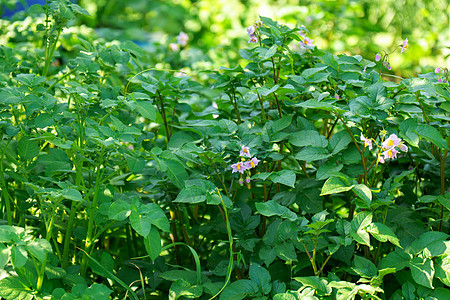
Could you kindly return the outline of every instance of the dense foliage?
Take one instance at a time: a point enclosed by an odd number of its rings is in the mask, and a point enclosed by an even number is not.
[[[393,49],[379,49],[374,61],[359,55],[338,55],[316,48],[306,27],[288,27],[263,16],[247,29],[250,45],[238,52],[244,64],[199,71],[206,54],[189,47],[189,36],[181,32],[169,47],[142,48],[130,41],[110,41],[99,37],[99,33],[83,26],[71,26],[89,13],[82,7],[64,0],[56,0],[44,6],[31,6],[24,20],[1,20],[0,73],[0,176],[1,198],[0,253],[0,296],[6,299],[216,299],[450,299],[450,265],[448,168],[450,93],[448,68],[435,66],[417,77],[403,78],[389,74],[391,56],[401,53],[406,57],[411,49],[401,36]],[[178,70],[184,66],[193,67],[191,77]]]

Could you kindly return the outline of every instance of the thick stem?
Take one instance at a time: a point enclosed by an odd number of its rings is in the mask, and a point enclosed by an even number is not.
[[[98,198],[101,182],[101,177],[102,173],[101,167],[101,162],[97,167],[97,172],[94,189],[93,199],[91,204],[89,208],[89,215],[88,226],[85,245],[85,251],[90,254],[90,249],[94,241],[93,239],[94,227],[94,219],[98,204]],[[81,276],[84,277],[87,269],[87,265],[88,261],[87,257],[84,257],[81,266]],[[99,157],[103,157],[104,151],[103,150]]]
[[[57,44],[62,30],[62,28],[60,29],[58,29],[57,34],[56,40],[52,43],[50,50],[51,51],[46,51],[45,63],[43,72],[43,76],[46,77],[47,77],[48,70],[52,60],[54,53],[56,49]]]

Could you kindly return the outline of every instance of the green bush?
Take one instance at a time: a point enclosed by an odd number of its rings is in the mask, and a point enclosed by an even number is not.
[[[88,16],[87,9],[62,0],[31,7],[25,20],[2,20],[0,107],[0,155],[1,218],[0,233],[0,296],[6,299],[189,299],[449,299],[450,269],[448,168],[450,92],[448,70],[442,66],[409,79],[390,74],[390,57],[401,51],[405,57],[411,50],[406,41],[379,52],[375,62],[360,55],[333,54],[315,47],[307,27],[288,27],[263,16],[247,30],[251,43],[239,51],[241,64],[201,71],[201,52],[181,34],[171,50],[158,44],[143,49],[131,41],[105,41],[100,33],[74,23]]]

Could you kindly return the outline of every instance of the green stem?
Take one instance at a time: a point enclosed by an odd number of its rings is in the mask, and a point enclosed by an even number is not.
[[[171,133],[169,130],[166,115],[163,99],[162,95],[161,94],[158,89],[158,91],[157,91],[160,102],[160,112],[162,116],[166,132],[167,142],[169,142],[171,137]]]
[[[208,300],[211,300],[218,296],[225,288],[229,282],[230,280],[233,267],[233,260],[234,262],[233,253],[233,240],[230,222],[229,219],[228,212],[225,204],[220,193],[219,189],[217,189],[217,191],[221,200],[221,201],[225,215],[226,221],[226,225],[228,236],[230,246],[229,247],[230,255],[228,267],[226,280],[224,284],[220,290],[212,297]]]
[[[72,202],[66,231],[64,239],[64,244],[62,260],[61,267],[65,269],[68,265],[68,257],[71,238],[74,223],[76,214],[78,210],[82,203],[76,203]],[[83,177],[81,166],[79,161],[75,155],[73,161],[76,169],[76,173],[75,186],[79,186],[82,180],[82,175]]]
[[[43,76],[46,77],[47,77],[48,70],[52,60],[60,35],[62,31],[62,28],[60,28],[59,30],[58,28],[56,39],[52,44],[50,50],[50,52],[46,51],[45,63],[43,72]]]
[[[8,225],[12,227],[12,216],[11,205],[10,196],[8,191],[8,187],[4,176],[4,168],[3,164],[4,156],[4,150],[1,157],[0,158],[0,178],[1,182],[3,199],[4,199],[6,208]],[[5,149],[8,146],[6,145]]]
[[[440,190],[440,194],[443,195],[445,194],[445,166],[446,158],[448,154],[448,150],[445,150],[444,155],[443,154],[441,158],[440,169],[440,177],[441,181]],[[444,206],[441,204],[440,203],[441,208],[440,215],[439,217],[440,221],[438,225],[438,231],[441,231],[442,229],[443,222]]]
[[[325,266],[331,258],[332,254],[330,254],[322,265],[321,267],[316,274],[316,276],[320,276],[320,275],[323,270]]]
[[[90,249],[94,241],[93,237],[94,227],[94,219],[98,204],[98,196],[100,188],[101,182],[100,177],[101,179],[102,172],[100,167],[101,163],[97,167],[97,173],[95,182],[93,198],[92,203],[89,208],[89,215],[88,226],[85,245],[85,250],[88,254],[90,251]],[[84,257],[81,266],[81,276],[84,277],[87,269],[87,265],[88,261],[87,257]],[[103,148],[99,157],[102,157],[104,153]]]

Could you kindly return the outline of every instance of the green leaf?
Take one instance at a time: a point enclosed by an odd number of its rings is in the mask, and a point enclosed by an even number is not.
[[[277,293],[273,298],[273,300],[297,300],[298,298],[292,294],[288,293]],[[310,300],[312,300],[315,298],[310,298]]]
[[[23,85],[30,87],[33,87],[39,85],[47,80],[46,79],[46,78],[42,76],[37,76],[34,74],[20,74],[13,78],[15,79]]]
[[[250,296],[250,297],[258,292],[258,287],[256,283],[250,280],[245,279],[241,279],[232,283],[225,288],[221,294],[219,299],[222,300],[241,300],[248,296]]]
[[[125,220],[131,213],[130,204],[127,202],[121,199],[120,198],[119,200],[112,202],[110,208],[109,206],[108,214],[108,218],[112,220],[116,220],[121,221]]]
[[[55,267],[49,264],[46,264],[45,269],[45,275],[46,275],[48,279],[57,279],[65,277],[67,273],[66,272],[65,270],[59,267]]]
[[[66,188],[61,191],[61,195],[66,199],[68,199],[74,201],[79,202],[83,201],[83,198],[81,194],[78,190],[71,188]]]
[[[54,122],[49,113],[42,113],[37,116],[35,120],[35,127],[38,128],[43,128],[54,125]]]
[[[294,145],[299,147],[308,146],[313,146],[321,148],[323,148],[327,147],[328,143],[328,141],[325,136],[320,135],[317,131],[313,130],[304,130],[291,134],[289,138],[289,142]]]
[[[260,291],[266,294],[270,293],[272,286],[271,281],[271,277],[269,273],[266,269],[259,265],[254,263],[253,262],[250,266],[249,274],[249,278],[253,281],[258,285]]]
[[[158,228],[166,232],[170,232],[170,224],[164,212],[159,205],[158,205],[154,203],[149,203],[144,206],[146,215],[150,218],[152,225],[154,225]]]
[[[305,286],[310,287],[312,287],[319,296],[327,296],[331,294],[332,290],[332,288],[328,286],[328,281],[324,278],[320,278],[316,276],[309,276],[307,277],[294,277],[293,279],[301,283]]]
[[[184,279],[186,281],[191,284],[194,284],[196,281],[196,272],[189,270],[170,270],[162,273],[157,276],[165,280],[171,281],[175,281],[180,279]]]
[[[91,260],[89,263],[89,265],[93,272],[103,277],[113,280],[113,278],[109,275],[113,274],[114,266],[114,260],[110,254],[106,252],[102,252],[104,253],[101,253],[100,261],[100,265]]]
[[[369,234],[366,230],[366,229],[372,222],[372,214],[368,212],[361,212],[356,215],[351,222],[351,229],[350,234],[356,242],[361,243],[359,244],[364,244],[370,247],[370,238]]]
[[[407,252],[413,255],[417,255],[434,242],[439,241],[444,241],[448,238],[448,234],[442,233],[444,232],[434,231],[429,231],[424,233],[423,233],[410,244],[407,248]]]
[[[431,81],[425,78],[415,78],[411,79],[406,79],[402,80],[402,82],[407,88],[409,92],[414,93],[418,91],[422,91],[425,92],[431,96],[434,96],[436,93],[435,87]]]
[[[17,148],[18,153],[22,159],[29,160],[39,155],[39,147],[36,141],[32,140],[27,136],[23,136],[18,143]]]
[[[171,286],[169,292],[169,300],[173,300],[178,299],[182,297],[193,299],[197,299],[202,295],[203,291],[203,290],[202,286],[198,285],[192,285],[183,279],[179,279],[175,281],[174,281]]]
[[[259,252],[259,258],[268,266],[274,261],[277,255],[276,254],[273,248],[274,247],[265,246],[261,248]]]
[[[450,255],[446,255],[441,257],[436,258],[436,263],[435,268],[436,272],[435,274],[438,279],[444,284],[448,287],[450,287]]]
[[[4,88],[0,90],[0,97],[2,104],[14,104],[20,102],[21,98],[22,99],[21,95],[18,91],[13,89]]]
[[[292,170],[284,170],[270,174],[270,178],[274,183],[278,183],[292,187],[294,187],[295,186],[296,176],[295,172]]]
[[[198,186],[193,185],[195,186],[189,186],[181,190],[174,202],[189,203],[199,203],[203,202],[207,200],[206,194],[207,194],[205,188]]]
[[[276,119],[278,120],[274,121],[271,127],[272,131],[272,133],[275,133],[280,131],[286,128],[291,124],[292,120],[292,115],[285,115],[287,116],[284,116],[280,119]]]
[[[19,268],[24,266],[28,259],[28,254],[24,247],[25,246],[12,246],[11,249],[11,261],[14,268]]]
[[[343,181],[340,177],[332,177],[328,179],[327,179],[322,188],[321,194],[320,195],[322,196],[331,194],[335,194],[345,192],[350,190],[353,189],[354,185],[350,185],[350,186]]]
[[[408,267],[411,257],[402,251],[397,248],[397,250],[393,252],[388,253],[386,256],[381,259],[379,266],[380,269],[393,268],[398,272],[399,271],[407,267]]]
[[[150,232],[147,238],[144,238],[144,243],[146,250],[149,255],[153,263],[157,257],[159,257],[161,250],[161,240],[160,235],[158,230],[153,226],[152,228],[151,226]]]
[[[374,277],[377,273],[377,269],[375,265],[369,260],[363,257],[356,255],[355,254],[353,263],[353,267],[352,269],[359,275],[363,277],[370,278]]]
[[[370,189],[364,184],[358,184],[354,186],[352,190],[355,194],[357,196],[361,199],[362,199],[365,205],[364,208],[370,208],[371,203],[372,199],[372,193]]]
[[[156,119],[156,110],[152,103],[149,101],[143,101],[137,100],[136,103],[136,108],[138,113],[145,118],[149,119],[151,121],[155,121]]]
[[[10,249],[7,247],[2,243],[0,243],[0,269],[4,269],[5,265],[7,264],[10,258]]]
[[[411,274],[415,282],[421,285],[429,288],[434,289],[433,284],[432,284],[435,271],[434,269],[434,265],[432,260],[428,258],[415,257],[410,261],[409,266],[411,270]]]
[[[268,217],[276,215],[289,220],[294,221],[297,219],[297,215],[286,207],[279,204],[275,201],[274,200],[270,200],[266,202],[259,202],[255,203],[256,208],[259,213],[263,215]]]
[[[274,45],[270,47],[265,53],[263,57],[263,59],[267,59],[273,56],[277,51],[277,45]]]
[[[152,222],[151,217],[147,215],[145,215],[135,211],[132,211],[130,217],[129,216],[131,226],[137,233],[145,238],[148,236],[151,228]]]
[[[46,260],[47,254],[49,253],[53,253],[53,250],[50,243],[47,240],[38,238],[33,241],[29,242],[25,247],[32,256],[36,258],[43,264]]]
[[[134,157],[129,155],[125,155],[125,158],[129,167],[131,172],[136,173],[141,172],[144,168],[146,163],[144,159],[139,157]]]
[[[336,164],[335,162],[331,162],[329,161],[324,164],[321,165],[317,170],[316,175],[316,179],[319,180],[323,180],[329,178],[333,176],[333,173],[341,171],[342,167],[343,169],[343,164]]]
[[[308,78],[319,72],[324,70],[328,68],[328,66],[324,66],[322,67],[310,68],[303,71],[301,75],[302,77],[307,78]]]
[[[424,138],[428,141],[433,143],[434,144],[438,147],[442,149],[450,150],[448,146],[447,142],[442,136],[438,130],[430,125],[426,124],[421,124],[419,125],[418,125],[415,131],[416,131],[418,135],[423,137]]]
[[[331,150],[333,155],[337,154],[338,153],[347,148],[350,143],[352,142],[352,138],[351,137],[346,130],[342,130],[331,137],[329,141],[329,147]]]
[[[170,159],[166,161],[167,169],[166,173],[174,185],[181,189],[185,187],[185,182],[189,177],[189,176],[186,170],[183,165],[179,162],[175,160]]]
[[[34,292],[29,288],[27,283],[20,278],[13,276],[3,278],[0,282],[0,296],[7,300],[31,300],[35,297],[33,296]]]
[[[82,299],[110,299],[110,295],[113,291],[109,289],[109,288],[102,284],[93,283],[89,288],[88,288],[84,290],[84,293]]]
[[[396,236],[394,232],[387,226],[381,223],[375,222],[376,223],[371,223],[366,229],[366,231],[370,233],[373,237],[379,241],[384,242],[389,241],[400,248],[402,248],[399,242],[399,240]]]
[[[320,160],[327,158],[331,156],[332,155],[328,153],[328,150],[324,148],[311,146],[307,146],[295,155],[295,159],[310,162]]]

